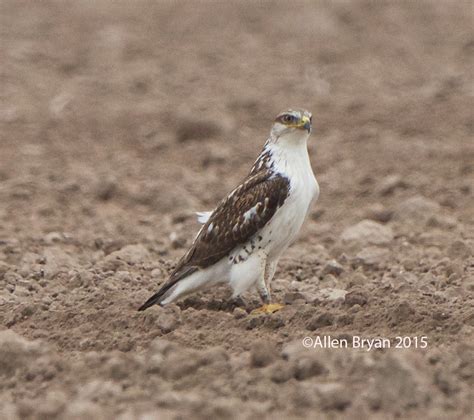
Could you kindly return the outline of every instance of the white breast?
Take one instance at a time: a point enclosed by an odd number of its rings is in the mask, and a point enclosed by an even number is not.
[[[281,208],[277,211],[272,219],[262,230],[262,236],[267,244],[265,247],[269,257],[273,258],[277,257],[295,240],[300,229],[312,205],[319,195],[319,187],[311,167],[307,150],[306,144],[301,144],[290,148],[280,148],[276,146],[272,153],[274,161],[274,169],[290,180],[290,186],[289,195]]]

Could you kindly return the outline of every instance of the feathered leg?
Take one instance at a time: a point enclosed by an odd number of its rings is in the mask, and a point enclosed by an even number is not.
[[[265,268],[262,273],[258,280],[257,285],[257,289],[260,297],[264,305],[252,311],[252,314],[272,313],[277,311],[284,307],[284,305],[275,303],[276,304],[271,304],[270,283],[273,277],[276,270],[277,261],[270,262],[266,261],[265,264]]]

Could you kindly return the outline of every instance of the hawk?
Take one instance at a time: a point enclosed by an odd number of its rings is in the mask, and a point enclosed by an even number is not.
[[[177,264],[166,283],[138,309],[142,311],[155,304],[166,305],[194,292],[223,283],[231,285],[234,299],[252,287],[256,288],[264,305],[257,312],[273,312],[283,305],[271,304],[270,287],[279,259],[287,248],[295,239],[312,205],[319,196],[319,187],[311,167],[306,144],[312,129],[312,114],[303,109],[290,109],[278,115],[275,120],[268,139],[249,173],[242,183],[221,200],[213,211],[198,213],[198,221],[203,224],[190,248]]]

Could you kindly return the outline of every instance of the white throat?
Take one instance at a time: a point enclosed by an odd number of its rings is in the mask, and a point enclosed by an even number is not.
[[[279,172],[284,173],[291,176],[296,175],[307,175],[309,171],[312,175],[312,171],[307,148],[307,141],[309,137],[309,133],[300,130],[296,130],[281,136],[268,144],[266,149],[271,152],[274,169]]]
[[[310,134],[305,130],[294,130],[290,132],[283,134],[273,141],[274,143],[282,148],[287,148],[291,149],[298,148],[303,148],[307,151],[307,141]]]

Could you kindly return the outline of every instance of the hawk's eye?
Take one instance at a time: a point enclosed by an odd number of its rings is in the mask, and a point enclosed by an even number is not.
[[[282,117],[283,122],[287,123],[291,123],[295,122],[296,118],[292,115],[286,114]]]

